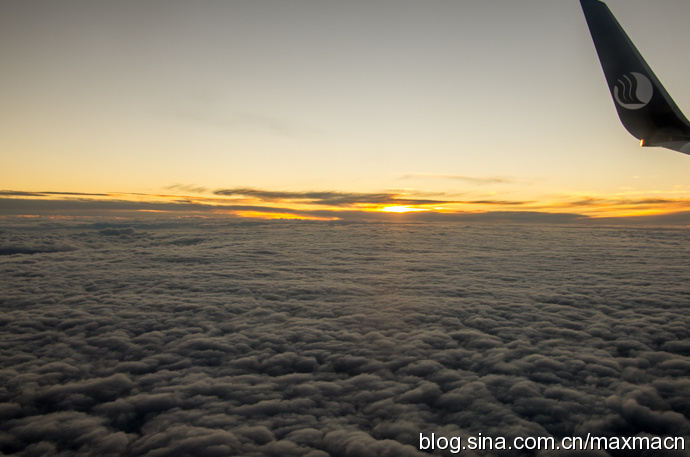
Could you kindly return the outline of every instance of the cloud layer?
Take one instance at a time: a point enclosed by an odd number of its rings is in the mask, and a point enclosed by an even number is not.
[[[5,284],[0,299],[0,452],[19,455],[246,456],[417,456],[418,434],[507,436],[632,435],[690,435],[690,316],[687,311],[688,246],[690,234],[682,230],[609,229],[477,226],[296,223],[234,223],[144,222],[132,220],[81,225],[70,223],[7,222],[0,231],[0,274]]]

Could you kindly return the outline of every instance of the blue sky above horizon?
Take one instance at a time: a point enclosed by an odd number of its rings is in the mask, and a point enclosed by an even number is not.
[[[363,209],[373,194],[410,202],[434,201],[421,208],[431,211],[534,211],[621,215],[683,211],[690,200],[690,158],[670,150],[641,148],[618,122],[578,1],[447,1],[311,2],[303,1],[108,2],[64,1],[0,2],[0,152],[4,160],[0,175],[7,198],[26,192],[80,193],[116,194],[121,201],[166,195],[177,200],[209,205],[226,190],[252,190],[256,193],[234,193],[226,204],[312,210],[305,193],[361,195],[356,209]],[[689,63],[676,52],[690,41],[685,25],[690,17],[690,4],[669,0],[654,2],[611,0],[607,3],[681,108],[690,109]],[[406,205],[382,196],[371,209]],[[263,198],[268,192],[283,192],[280,201]]]

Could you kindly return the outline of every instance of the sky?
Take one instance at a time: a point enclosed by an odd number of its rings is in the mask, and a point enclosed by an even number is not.
[[[0,0],[0,177],[1,215],[152,213],[328,219],[413,216],[420,220],[471,214],[562,214],[593,218],[663,215],[690,225],[690,157],[671,150],[640,147],[619,123],[579,4],[577,0],[316,2],[312,1],[131,1],[121,2]],[[687,49],[690,3],[682,1],[608,0],[608,4],[680,108],[690,109],[689,62],[679,50]]]

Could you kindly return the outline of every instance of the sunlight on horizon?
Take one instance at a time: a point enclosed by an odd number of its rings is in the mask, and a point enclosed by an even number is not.
[[[398,213],[413,212],[426,211],[430,211],[429,209],[421,208],[416,208],[408,206],[389,206],[379,209],[375,209],[372,211],[378,211]]]

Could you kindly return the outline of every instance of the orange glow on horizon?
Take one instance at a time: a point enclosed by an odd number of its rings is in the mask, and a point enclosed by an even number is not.
[[[625,218],[630,217],[659,216],[667,214],[671,214],[675,212],[667,209],[622,209],[618,210],[614,209],[606,210],[595,213],[589,214],[589,217],[593,219],[602,218],[621,217]]]
[[[234,211],[229,213],[242,217],[266,219],[303,220],[325,221],[340,220],[336,217],[327,218],[329,217],[322,217],[303,215],[288,213],[269,212],[251,211]]]
[[[690,190],[674,190],[670,191],[631,191],[611,193],[582,192],[567,194],[545,196],[541,199],[525,200],[473,198],[461,201],[428,200],[426,195],[413,193],[349,194],[343,199],[314,198],[313,202],[295,202],[290,197],[291,192],[285,192],[286,197],[268,199],[249,195],[240,198],[217,195],[199,196],[110,192],[101,194],[13,191],[6,191],[5,199],[54,201],[56,210],[50,209],[45,215],[56,216],[61,209],[62,202],[93,202],[94,214],[114,216],[130,212],[155,215],[216,217],[231,216],[256,219],[331,221],[346,219],[369,219],[365,213],[379,213],[378,220],[382,213],[397,214],[416,212],[432,214],[461,215],[484,213],[531,213],[569,214],[594,219],[647,217],[686,212],[690,211]],[[73,205],[63,207],[65,215],[88,215],[88,210]],[[27,204],[26,213],[16,215],[26,217],[39,214]],[[408,219],[391,215],[388,220],[400,221]],[[328,196],[339,192],[323,192]],[[428,220],[440,220],[431,216]]]

